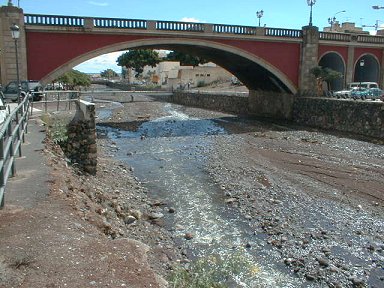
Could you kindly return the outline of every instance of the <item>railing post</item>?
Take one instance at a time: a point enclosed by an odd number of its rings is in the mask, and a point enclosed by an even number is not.
[[[155,31],[156,29],[156,24],[157,22],[152,20],[148,20],[150,21],[147,21],[147,30],[151,31]]]
[[[214,25],[212,24],[203,24],[204,26],[204,33],[214,33]]]
[[[263,27],[256,27],[256,34],[254,35],[259,36],[265,36],[265,28]]]
[[[85,18],[84,19],[84,28],[87,30],[93,30],[94,26],[94,19],[89,17]]]

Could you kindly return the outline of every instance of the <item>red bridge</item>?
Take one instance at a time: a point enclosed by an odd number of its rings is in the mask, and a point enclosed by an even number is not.
[[[314,90],[316,81],[310,71],[314,67],[319,65],[341,72],[345,77],[333,83],[333,90],[341,89],[346,83],[356,81],[373,81],[383,85],[384,37],[366,35],[319,32],[316,27],[306,26],[301,30],[261,27],[162,21],[119,19],[25,14],[17,7],[4,6],[0,8],[2,31],[1,77],[2,85],[15,78],[15,50],[8,29],[14,22],[21,27],[21,33],[19,54],[20,62],[21,78],[39,80],[44,83],[48,83],[73,67],[87,60],[106,53],[134,48],[150,48],[176,50],[199,55],[221,66],[236,76],[251,90],[275,91],[295,94],[299,91]]]

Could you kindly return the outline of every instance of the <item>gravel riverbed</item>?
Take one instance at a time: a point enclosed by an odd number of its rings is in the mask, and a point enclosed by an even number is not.
[[[303,287],[382,287],[384,283],[383,263],[384,259],[384,222],[383,218],[384,196],[384,146],[364,141],[354,139],[350,136],[324,132],[318,130],[278,123],[266,123],[202,109],[179,107],[180,111],[194,117],[212,119],[227,130],[228,135],[215,135],[213,149],[209,150],[207,165],[205,170],[221,189],[224,197],[223,205],[228,205],[239,210],[252,228],[255,241],[248,240],[242,244],[249,250],[256,249],[260,243],[256,240],[262,238],[270,251],[270,261],[282,266],[293,277],[299,279]],[[135,129],[142,123],[163,115],[162,104],[144,97],[115,111],[114,115],[102,124],[125,129]]]

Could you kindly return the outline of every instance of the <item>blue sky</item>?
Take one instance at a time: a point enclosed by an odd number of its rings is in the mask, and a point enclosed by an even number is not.
[[[254,26],[258,25],[257,11],[263,10],[264,14],[261,20],[261,25],[272,27],[298,29],[308,24],[310,10],[306,0],[239,0],[235,1],[211,0],[178,1],[172,0],[50,0],[12,0],[16,7],[19,3],[24,13],[39,14],[85,16],[136,19],[182,21],[195,21],[207,23],[233,24]],[[329,25],[328,18],[336,16],[337,20],[341,22],[354,22],[358,26],[366,25],[373,26],[378,19],[380,24],[384,24],[384,9],[376,10],[372,8],[373,5],[384,6],[384,0],[317,0],[313,8],[313,25],[318,26],[320,30]],[[120,71],[119,67],[115,65],[116,54],[99,57],[75,67],[84,72],[99,72],[108,68]],[[7,5],[8,0],[2,0],[2,5]],[[343,9],[347,12],[335,14]],[[364,30],[374,30],[374,28],[368,27]]]

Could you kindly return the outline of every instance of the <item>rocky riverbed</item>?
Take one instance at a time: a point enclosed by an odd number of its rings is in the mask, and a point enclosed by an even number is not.
[[[223,204],[238,209],[254,232],[241,244],[254,253],[264,245],[271,251],[267,260],[295,279],[305,287],[382,287],[384,279],[383,265],[384,255],[383,222],[384,176],[384,146],[354,139],[349,135],[332,134],[302,127],[296,127],[283,123],[267,123],[199,109],[178,107],[180,111],[194,117],[213,119],[217,124],[225,128],[228,133],[211,137],[214,144],[207,155],[208,163],[204,169],[222,191]],[[104,122],[109,122],[108,126],[134,130],[144,122],[166,115],[162,107],[163,103],[154,102],[144,96],[135,103],[128,104],[123,108],[116,110],[114,116]],[[280,287],[289,287],[282,282]]]

